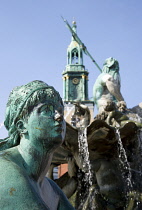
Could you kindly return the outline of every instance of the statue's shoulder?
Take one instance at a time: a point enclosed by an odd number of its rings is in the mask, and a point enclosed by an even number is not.
[[[20,166],[19,166],[14,162],[8,159],[7,157],[0,154],[0,198],[1,196],[0,203],[0,209],[9,209],[10,206],[12,210],[13,209],[19,210],[24,209],[30,209],[41,210],[39,209],[47,210],[48,208],[41,201],[38,196],[35,192],[33,187],[30,181],[28,176],[24,172]]]
[[[13,193],[20,189],[21,188],[26,189],[28,186],[28,179],[26,175],[22,169],[16,163],[12,161],[8,158],[6,156],[0,155],[0,186],[4,186],[2,187],[2,191],[6,191],[7,190],[9,191],[9,195],[11,194],[10,191],[11,193],[10,189],[13,189]]]
[[[3,173],[0,173],[0,178],[2,175],[2,174],[6,177],[11,175],[8,173],[8,172],[12,170],[13,173],[18,172],[18,168],[20,167],[16,166],[16,164],[14,162],[9,159],[6,152],[0,152],[0,171]]]

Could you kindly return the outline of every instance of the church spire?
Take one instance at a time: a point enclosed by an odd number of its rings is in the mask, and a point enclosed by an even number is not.
[[[87,70],[85,70],[85,66],[83,64],[83,52],[82,45],[81,47],[72,35],[72,37],[71,42],[67,49],[67,65],[65,70],[64,70],[62,76],[63,74],[64,85],[63,89],[64,95],[63,97],[65,102],[72,102],[77,100],[81,101],[85,101],[88,100],[88,74],[89,74]],[[73,21],[72,24],[72,29],[76,34],[77,28],[77,26],[75,21]]]
[[[83,50],[81,46],[76,42],[73,36],[72,35],[72,39],[70,44],[67,50],[68,59],[67,60],[67,65],[71,65],[71,64],[75,65],[73,64],[83,65]],[[77,33],[77,26],[75,21],[74,22],[73,20],[72,25],[73,23],[72,28],[75,33]]]

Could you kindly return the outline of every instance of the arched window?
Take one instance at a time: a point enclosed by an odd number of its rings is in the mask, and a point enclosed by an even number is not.
[[[76,49],[72,51],[72,57],[71,55],[72,62],[70,63],[74,64],[78,64],[78,53],[77,49]]]

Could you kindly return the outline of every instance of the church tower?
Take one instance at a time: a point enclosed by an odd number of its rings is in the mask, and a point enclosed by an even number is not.
[[[85,105],[89,108],[90,114],[90,121],[91,123],[94,119],[94,102],[88,99],[88,77],[89,71],[85,70],[85,66],[83,64],[83,51],[82,46],[81,46],[77,43],[73,37],[72,36],[71,42],[67,49],[67,64],[65,69],[62,74],[63,78],[63,91],[64,111],[64,117],[66,121],[67,122],[72,125],[72,118],[74,114],[75,109],[74,102],[78,102],[83,105]],[[58,169],[58,173],[59,177],[63,175],[66,171],[67,172],[68,168],[67,164],[62,164]],[[73,29],[75,33],[77,28],[76,23],[77,22],[73,21],[72,29]]]
[[[62,74],[63,76],[63,99],[65,103],[77,101],[84,101],[88,100],[88,74],[89,74],[87,70],[85,70],[85,66],[83,64],[83,50],[81,46],[75,41],[73,37],[72,38],[70,45],[68,46],[67,53],[67,64],[65,69]],[[72,28],[76,33],[76,30],[77,26],[75,21],[73,21],[73,25]]]
[[[71,119],[73,115],[74,111],[74,102],[78,102],[81,104],[85,105],[89,108],[91,116],[91,121],[93,121],[94,115],[94,102],[88,99],[88,76],[89,72],[85,69],[85,67],[83,63],[83,51],[82,46],[80,46],[74,38],[73,36],[72,36],[70,45],[68,46],[67,51],[67,64],[65,69],[62,74],[63,78],[63,95],[64,107],[65,113],[64,111],[65,120],[69,123],[71,124]],[[75,21],[73,21],[72,26],[73,31],[76,33],[77,26]]]

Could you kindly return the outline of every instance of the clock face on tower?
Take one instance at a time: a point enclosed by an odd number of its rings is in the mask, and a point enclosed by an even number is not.
[[[73,84],[77,85],[79,83],[79,79],[77,78],[73,78],[72,81]]]
[[[80,98],[82,98],[82,80],[80,76],[80,78],[76,77],[72,77],[71,81],[70,79],[69,92],[69,100],[76,100]]]

